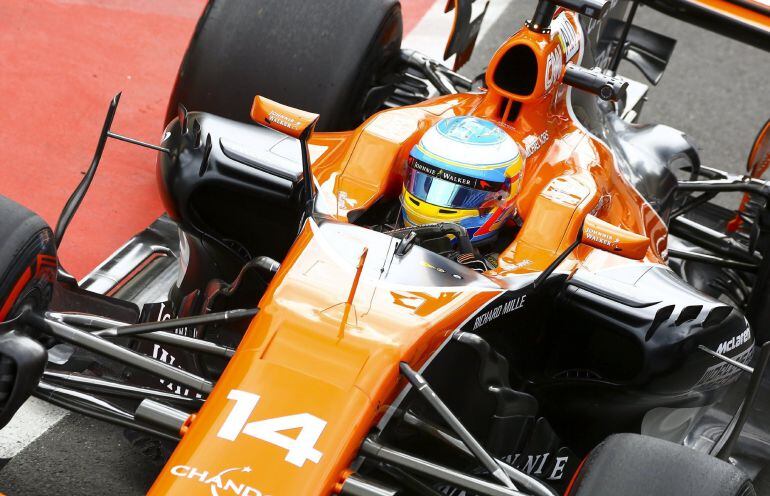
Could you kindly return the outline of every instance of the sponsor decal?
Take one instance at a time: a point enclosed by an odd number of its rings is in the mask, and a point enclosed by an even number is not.
[[[203,395],[188,388],[166,379],[158,379],[160,383],[167,389],[175,394],[187,397],[194,397],[198,399],[204,399]],[[153,344],[152,358],[156,359],[169,365],[175,365],[176,357],[163,347],[157,344]],[[184,367],[177,365],[178,368],[184,369]]]
[[[144,304],[140,321],[144,322],[157,321],[165,321],[175,318],[176,314],[172,306],[169,302]],[[173,352],[174,348],[169,349],[153,342],[151,356],[155,359],[164,363],[186,370],[185,364],[181,363]],[[152,381],[156,380],[167,389],[175,394],[187,397],[194,397],[198,399],[204,399],[203,395],[182,385],[176,383],[165,379],[157,379],[153,376]],[[192,329],[188,327],[184,326],[169,331],[181,336],[190,337],[195,337]]]
[[[176,315],[176,312],[170,302],[162,302],[158,303],[152,303],[144,305],[142,312],[141,321],[146,322],[153,320],[159,322],[173,319]],[[191,337],[195,337],[190,327],[182,326],[169,331],[182,336]],[[186,250],[190,250],[188,246]]]
[[[288,453],[283,460],[298,467],[302,467],[307,460],[317,464],[323,456],[315,447],[328,422],[308,413],[304,413],[253,421],[249,421],[260,399],[258,394],[232,389],[228,395],[228,399],[234,401],[233,407],[217,433],[217,437],[230,441],[234,441],[242,434],[285,449]],[[299,430],[294,438],[281,433],[289,430],[293,431]]]
[[[522,294],[514,297],[504,302],[498,304],[489,310],[477,316],[474,321],[472,329],[475,330],[495,320],[500,317],[522,308],[523,308],[526,302],[526,294]]]
[[[244,496],[266,496],[259,490],[245,483],[239,481],[238,475],[252,472],[251,467],[237,467],[226,469],[214,474],[207,471],[184,465],[178,465],[170,468],[170,473],[176,477],[189,480],[194,481],[203,485],[209,486],[212,496],[225,496],[229,495]]]
[[[552,38],[556,38],[559,42],[559,45],[565,55],[566,60],[570,60],[579,50],[579,39],[578,34],[574,26],[564,14],[561,14],[552,22],[551,27]]]
[[[736,367],[727,363],[721,362],[708,368],[692,389],[705,390],[709,390],[718,388],[729,384],[735,381],[738,377],[741,371]],[[753,354],[753,348],[750,348],[736,356],[731,358],[741,363],[750,364]]]
[[[538,479],[550,481],[555,485],[565,480],[565,470],[573,471],[574,463],[570,465],[570,457],[566,456],[559,456],[551,457],[552,453],[530,454],[523,456],[519,453],[512,455],[507,455],[501,458],[501,461],[516,468],[521,471]],[[472,494],[463,489],[449,485],[441,484],[434,487],[443,495],[450,496],[469,496]],[[477,468],[471,472],[475,475],[479,475],[488,474],[485,470],[481,468]]]
[[[414,159],[412,156],[409,160],[409,165],[415,170],[446,181],[476,189],[487,191],[499,191],[502,187],[504,183],[483,180],[450,172]]]
[[[525,150],[525,157],[529,157],[536,152],[548,141],[549,137],[548,131],[541,132],[543,133],[529,135],[523,139],[523,143]]]
[[[620,242],[619,238],[596,230],[589,227],[584,227],[584,234],[585,238],[589,240],[609,247],[613,249],[613,251],[621,251],[617,244]]]
[[[475,179],[448,172],[442,169],[435,168],[416,161],[412,164],[414,169],[428,174],[434,177],[458,184],[473,187]]]
[[[545,80],[545,88],[547,92],[558,80],[561,75],[563,68],[563,64],[564,62],[562,48],[556,45],[555,49],[548,54],[546,63]]]
[[[278,125],[282,126],[291,130],[298,130],[301,128],[302,122],[290,116],[281,113],[274,110],[271,110],[266,119],[268,123],[274,123]]]
[[[544,476],[549,480],[555,481],[562,480],[565,468],[569,460],[568,456],[558,456],[554,458],[555,462],[551,470],[545,473],[543,471],[547,461],[552,453],[534,454],[529,454],[522,458],[520,453],[513,455],[508,455],[502,458],[502,461],[521,470],[529,475],[538,476]]]
[[[729,340],[722,342],[717,348],[716,352],[720,354],[724,354],[733,350],[747,343],[751,340],[751,333],[749,329],[746,329],[745,331]]]

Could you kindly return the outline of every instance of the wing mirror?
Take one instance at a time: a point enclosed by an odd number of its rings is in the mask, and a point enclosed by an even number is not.
[[[770,120],[768,120],[758,134],[754,142],[747,164],[747,173],[752,177],[761,178],[770,165]]]
[[[257,95],[254,100],[251,112],[251,118],[257,123],[269,127],[299,140],[302,161],[305,205],[305,215],[310,218],[313,213],[314,185],[312,177],[311,164],[308,141],[319,118],[319,115],[278,103],[262,96]]]
[[[576,240],[549,265],[543,271],[533,283],[534,288],[538,288],[565,259],[571,253],[581,244],[628,258],[638,260],[643,259],[650,244],[649,238],[615,226],[589,214],[585,218]]]
[[[587,215],[584,221],[580,236],[580,243],[605,251],[607,251],[631,259],[642,259],[645,255],[650,242],[649,238],[629,231],[613,225],[597,218],[591,215]]]
[[[257,123],[268,127],[298,139],[308,139],[319,117],[319,115],[294,108],[274,101],[259,95],[255,97],[251,111],[251,118]]]

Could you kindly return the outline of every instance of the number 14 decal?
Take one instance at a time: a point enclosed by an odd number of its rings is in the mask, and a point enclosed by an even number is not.
[[[260,395],[238,390],[231,390],[227,399],[234,400],[235,404],[216,436],[233,442],[241,433],[283,448],[289,451],[284,460],[301,468],[307,460],[318,463],[322,457],[322,453],[314,448],[327,423],[326,421],[307,413],[248,422],[260,398]],[[295,439],[279,432],[299,428],[300,432]]]

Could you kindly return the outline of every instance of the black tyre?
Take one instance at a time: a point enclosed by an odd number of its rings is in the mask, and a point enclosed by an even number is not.
[[[300,0],[210,0],[198,24],[181,65],[166,117],[166,124],[177,115],[179,102],[192,111],[204,111],[247,123],[254,96],[259,94],[288,105],[321,114],[317,130],[327,131],[351,129],[361,122],[367,112],[364,106],[367,102],[376,108],[385,96],[367,98],[374,88],[381,85],[391,71],[399,53],[402,34],[402,20],[399,0],[327,0],[316,2]]]
[[[25,309],[40,311],[46,309],[52,298],[54,280],[57,268],[55,244],[51,230],[41,218],[27,209],[7,198],[0,196],[0,322],[6,322],[17,316]],[[46,351],[40,343],[28,337],[22,324],[15,322],[0,327],[0,428],[4,427],[31,393],[42,375],[46,360]]]
[[[567,496],[755,496],[755,491],[748,476],[732,465],[686,447],[651,437],[629,434],[621,434],[610,437],[593,450],[577,473]]]
[[[24,305],[38,310],[47,308],[52,296],[52,283],[57,267],[55,243],[51,229],[38,215],[6,197],[0,196],[0,322],[16,315]]]
[[[753,482],[757,496],[770,496],[770,466],[767,466],[761,470]]]

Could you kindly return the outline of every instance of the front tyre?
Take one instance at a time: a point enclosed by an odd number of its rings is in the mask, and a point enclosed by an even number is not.
[[[165,124],[177,115],[179,103],[191,111],[201,111],[244,122],[250,122],[250,111],[254,97],[258,94],[287,105],[320,114],[318,131],[333,131],[350,129],[356,126],[387,97],[387,80],[398,60],[402,35],[402,19],[399,0],[326,0],[322,1],[290,0],[210,0],[199,21],[181,65],[169,104]]]
[[[53,232],[41,218],[29,210],[8,198],[0,196],[0,428],[4,427],[36,387],[45,367],[47,355],[45,349],[38,341],[31,338],[22,323],[10,321],[25,311],[41,312],[46,310],[52,298],[53,286],[58,267]]]
[[[10,199],[0,196],[0,322],[15,317],[24,308],[40,311],[47,309],[52,297],[52,289],[57,270],[56,248],[52,231],[42,218]]]

